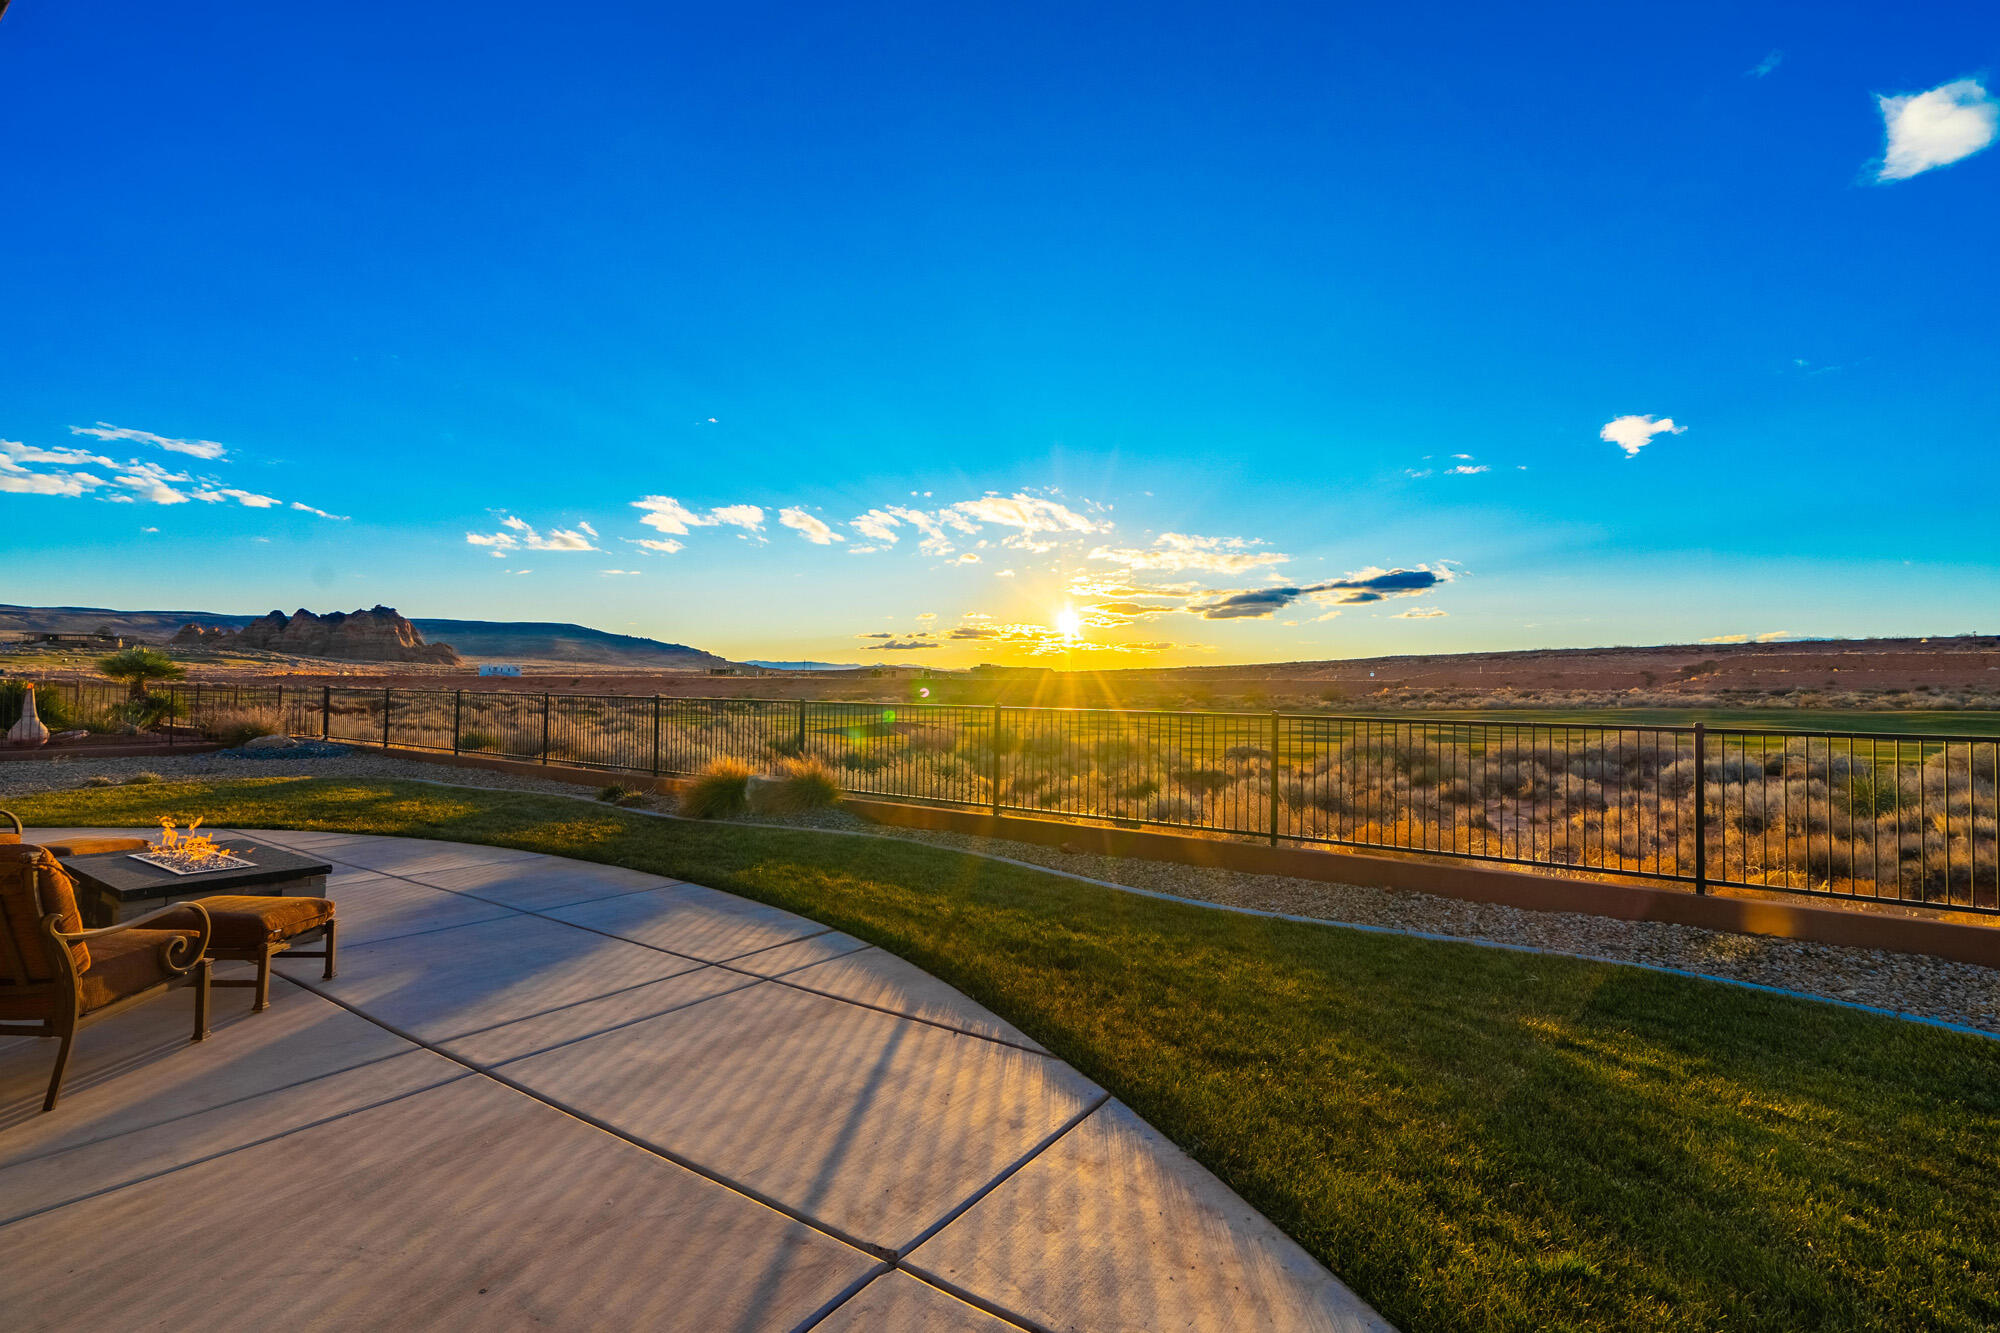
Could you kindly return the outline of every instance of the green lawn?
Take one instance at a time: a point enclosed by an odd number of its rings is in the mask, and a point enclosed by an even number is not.
[[[1714,984],[1610,966],[1258,919],[1122,894],[912,843],[664,821],[537,795],[445,791],[422,784],[261,779],[79,790],[14,802],[30,824],[142,824],[161,811],[218,825],[283,826],[434,837],[528,848],[668,874],[795,910],[884,946],[958,986],[1098,1080],[1213,1169],[1404,1329],[1990,1329],[2000,1325],[2000,1042]]]

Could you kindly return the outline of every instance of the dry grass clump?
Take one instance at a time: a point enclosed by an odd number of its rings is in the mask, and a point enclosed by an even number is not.
[[[781,760],[778,777],[763,785],[758,802],[760,809],[779,814],[794,814],[830,808],[839,804],[844,793],[831,768],[816,757]]]
[[[730,818],[744,813],[748,806],[748,786],[754,771],[739,760],[723,758],[710,761],[682,795],[678,811],[686,817],[698,819]]]
[[[282,724],[273,713],[255,710],[229,708],[205,711],[199,722],[201,733],[208,739],[233,749],[259,737],[284,731]]]

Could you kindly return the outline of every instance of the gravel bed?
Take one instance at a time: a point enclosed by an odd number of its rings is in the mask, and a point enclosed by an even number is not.
[[[1418,893],[1072,852],[1036,844],[874,824],[842,809],[791,816],[750,815],[752,822],[887,836],[1026,862],[1078,876],[1218,904],[1654,966],[1814,995],[1967,1026],[2000,1035],[2000,971],[1924,956],[1712,931],[1669,923],[1625,921],[1579,914],[1542,912]],[[575,797],[588,795],[588,787],[477,769],[450,769],[355,748],[335,757],[242,759],[226,752],[184,756],[0,764],[0,797],[80,787],[99,775],[122,781],[144,771],[166,779],[222,779],[247,776],[407,779]],[[670,801],[647,801],[640,808],[670,808]]]

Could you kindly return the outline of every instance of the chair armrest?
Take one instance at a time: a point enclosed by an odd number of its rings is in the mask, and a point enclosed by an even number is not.
[[[21,819],[11,811],[0,810],[0,816],[4,816],[13,826],[13,831],[17,840],[24,840],[25,831]]]
[[[69,931],[60,930],[60,916],[44,917],[44,929],[48,935],[65,944],[96,939],[134,929],[145,928],[151,923],[163,917],[192,910],[200,919],[200,927],[191,949],[178,942],[168,947],[165,959],[167,966],[176,973],[185,972],[194,966],[206,952],[212,936],[212,921],[205,907],[196,899],[169,905],[130,920],[106,927]]]

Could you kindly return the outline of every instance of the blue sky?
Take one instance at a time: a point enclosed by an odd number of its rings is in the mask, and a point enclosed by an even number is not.
[[[1959,2],[1898,16],[1878,5],[1267,6],[428,4],[384,22],[281,5],[16,2],[0,24],[0,319],[0,601],[256,611],[391,604],[412,615],[574,620],[741,656],[1135,665],[1789,635],[1931,634],[1994,629],[1995,218],[2000,10]]]

